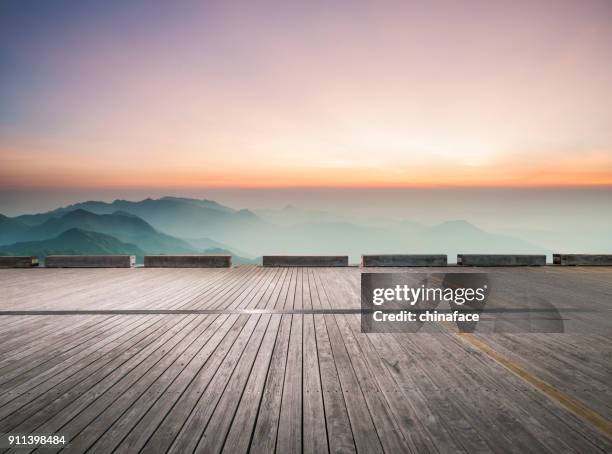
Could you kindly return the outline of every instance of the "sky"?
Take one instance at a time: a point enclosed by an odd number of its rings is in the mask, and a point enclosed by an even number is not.
[[[159,2],[155,1],[7,1],[0,6],[0,191],[90,191],[153,188],[157,191],[206,188],[387,188],[612,186],[612,2],[606,0],[478,1],[278,1]]]

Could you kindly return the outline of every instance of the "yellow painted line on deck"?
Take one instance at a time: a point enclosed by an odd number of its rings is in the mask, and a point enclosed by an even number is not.
[[[583,420],[589,423],[611,439],[612,437],[612,422],[586,406],[582,403],[564,393],[552,385],[541,379],[535,376],[522,367],[518,365],[474,335],[469,333],[455,333],[463,340],[484,353],[497,362],[550,398]]]

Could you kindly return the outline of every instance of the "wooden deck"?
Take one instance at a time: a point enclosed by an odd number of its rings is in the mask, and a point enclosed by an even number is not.
[[[598,309],[581,315],[585,324],[595,326],[591,334],[496,334],[466,337],[441,326],[438,334],[361,334],[358,313],[360,273],[360,268],[266,268],[246,266],[228,269],[55,269],[0,270],[0,388],[0,433],[61,433],[71,440],[66,451],[103,453],[212,452],[356,452],[360,453],[491,452],[611,452],[612,386],[612,335],[596,322],[612,315],[612,268],[538,268],[486,270],[502,275],[509,293],[528,283],[561,306],[580,304]]]

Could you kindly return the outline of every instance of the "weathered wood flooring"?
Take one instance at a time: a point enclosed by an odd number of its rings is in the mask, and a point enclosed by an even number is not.
[[[359,309],[360,269],[239,267],[228,269],[56,269],[0,270],[0,311],[108,310],[97,314],[0,315],[0,433],[62,433],[71,441],[64,451],[110,453],[267,452],[389,452],[502,452],[612,452],[612,441],[605,433],[612,417],[612,336],[598,321],[612,315],[612,268],[522,268],[486,270],[500,275],[509,295],[526,285],[562,306],[587,306],[598,310],[578,314],[590,334],[493,334],[476,336],[478,340],[551,388],[540,388],[507,368],[484,350],[441,325],[439,334],[361,334],[359,313],[342,313],[341,309]],[[556,393],[579,402],[579,409],[569,410]],[[202,310],[210,313],[157,313],[161,310]],[[141,310],[131,315],[112,311]],[[592,413],[605,425],[593,423]]]

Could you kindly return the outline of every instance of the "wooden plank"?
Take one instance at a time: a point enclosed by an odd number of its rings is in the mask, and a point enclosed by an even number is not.
[[[303,431],[303,452],[315,454],[329,451],[325,421],[325,415],[317,350],[317,342],[313,315],[303,315],[303,415],[302,419]],[[311,290],[312,270],[308,269],[304,273],[303,298],[303,307],[313,309]]]
[[[453,426],[440,418],[447,414],[440,415],[436,412],[444,407],[434,405],[430,394],[425,394],[416,384],[410,374],[405,372],[396,357],[397,350],[389,355],[377,350],[378,346],[388,348],[385,338],[378,339],[373,335],[364,335],[359,332],[361,326],[359,319],[355,317],[342,317],[353,331],[356,338],[372,371],[375,371],[375,376],[394,416],[412,452],[420,453],[433,452],[457,452],[462,450],[461,445],[454,440],[448,428]],[[404,355],[399,354],[400,358]]]
[[[378,443],[373,449],[395,452],[511,452],[608,451],[612,446],[596,429],[473,349],[450,334],[378,335],[360,333],[359,316],[339,314],[230,315],[2,316],[0,328],[0,371],[6,386],[0,385],[0,431],[70,432],[77,450],[128,452],[182,450],[241,452],[267,452],[291,449],[312,452],[369,450],[365,437]],[[3,292],[0,308],[175,308],[254,309],[354,309],[360,306],[359,270],[348,268],[274,268],[240,267],[224,269],[70,269],[2,270],[0,277]],[[522,367],[603,415],[612,415],[612,392],[607,385],[612,338],[603,330],[612,275],[606,268],[543,267],[490,270],[498,291],[512,307],[523,288],[533,288],[533,297],[554,300],[557,307],[580,307],[573,320],[592,327],[588,335],[485,335],[478,337]],[[184,444],[189,432],[196,438]],[[263,329],[259,321],[271,319]]]
[[[217,309],[227,307],[237,300],[242,301],[250,296],[250,290],[254,287],[259,288],[261,271],[256,268],[248,268],[241,274],[234,276],[228,280],[230,285],[223,290],[204,296],[200,296],[189,304],[189,308],[208,309]]]
[[[280,316],[265,316],[258,323],[267,325],[263,339],[258,345],[257,329],[242,355],[239,362],[223,392],[196,448],[196,452],[220,452],[225,443],[226,436],[234,419],[238,406],[243,398],[253,406],[259,401],[260,391],[265,379],[280,321]],[[276,270],[272,273],[265,271],[266,278],[262,279],[267,284],[255,295],[256,306],[271,304],[270,300],[266,299],[266,295],[274,294],[276,286],[273,278],[280,273]],[[243,428],[243,439],[250,440],[250,432],[244,430],[245,426],[238,426]],[[255,357],[252,363],[251,357]]]
[[[208,358],[200,356],[202,351],[208,353],[211,349],[206,349],[207,343],[217,327],[223,323],[227,316],[202,316],[200,324],[196,326],[192,340],[185,350],[164,370],[162,374],[140,394],[134,385],[121,399],[121,405],[114,405],[108,408],[80,434],[76,441],[82,440],[80,447],[90,449],[95,452],[112,452],[117,445],[127,436],[134,426],[151,407],[159,396],[164,394],[168,389],[183,373],[195,359],[201,365],[200,360]],[[91,444],[98,437],[95,443]]]
[[[227,268],[232,266],[232,256],[215,254],[216,255],[148,255],[144,256],[144,266],[147,267],[170,268]]]
[[[133,425],[123,439],[114,435],[106,437],[103,441],[108,449],[117,452],[138,452],[144,445],[152,433],[160,424],[164,418],[187,389],[218,347],[225,335],[235,322],[236,316],[220,315],[201,335],[206,343],[193,360],[189,362],[179,375],[164,392],[160,392],[157,396],[147,399],[140,399],[135,406],[116,423],[125,426]]]
[[[457,264],[464,266],[538,266],[542,266],[546,265],[546,255],[526,255],[516,254],[512,255],[506,254],[459,254],[457,257]]]
[[[462,450],[460,445],[453,440],[448,431],[449,424],[442,421],[429,404],[428,396],[421,393],[420,389],[416,386],[407,389],[401,379],[406,375],[411,379],[410,374],[406,374],[399,363],[404,360],[410,361],[410,358],[404,358],[404,355],[390,349],[385,335],[376,335],[370,334],[366,336],[356,334],[357,339],[361,339],[362,351],[367,352],[365,360],[372,364],[377,379],[383,393],[387,398],[391,412],[395,414],[396,419],[412,452],[453,452]],[[353,279],[349,282],[351,275],[334,276],[329,273],[320,273],[316,277],[332,296],[327,300],[341,301],[340,292],[346,298],[357,299],[359,292],[359,279]],[[358,316],[354,318],[340,318],[339,320],[351,320],[355,323],[352,330],[357,333],[361,328]],[[378,350],[384,348],[384,353]]]
[[[175,342],[175,335],[181,331],[189,320],[186,316],[174,317],[174,321],[170,321],[171,325],[166,327],[162,334],[154,337],[144,344],[144,348],[137,343],[127,351],[128,360],[117,367],[109,369],[106,374],[104,368],[95,374],[93,386],[87,381],[73,388],[70,392],[57,396],[53,402],[44,407],[44,411],[40,411],[34,414],[13,429],[26,433],[31,432],[38,428],[48,429],[51,433],[57,431],[87,408],[95,401],[99,399],[123,378],[126,377],[138,367],[148,364],[166,350],[161,350]]]
[[[215,330],[202,354],[202,360],[199,366],[195,364],[190,372],[196,372],[190,377],[185,376],[186,386],[179,382],[175,392],[171,392],[161,397],[117,448],[117,452],[130,453],[142,449],[145,453],[152,449],[166,451],[174,440],[182,425],[195,405],[199,397],[204,391],[227,353],[244,327],[247,318],[243,316],[231,315],[224,321],[222,326]]]
[[[135,265],[135,256],[119,255],[50,255],[45,257],[45,267],[50,268],[129,268]]]
[[[252,453],[266,453],[275,451],[279,423],[281,402],[282,398],[288,351],[291,326],[291,315],[282,315],[278,334],[275,342],[274,349],[261,401],[259,406],[257,418],[249,449]],[[285,270],[280,291],[273,307],[280,308],[285,307],[290,299],[289,291],[292,278],[297,269]],[[239,426],[235,430],[240,431]]]
[[[320,373],[318,359],[314,317],[313,315],[304,315],[304,347],[303,407],[303,452],[316,454],[330,451],[329,450],[327,439],[327,429],[325,423],[325,414]]]
[[[518,336],[509,335],[487,336],[480,336],[487,343],[510,359],[528,370],[536,376],[574,396],[582,401],[589,402],[592,409],[608,417],[612,416],[612,408],[610,404],[612,400],[612,392],[609,386],[610,372],[608,366],[602,364],[598,367],[593,367],[583,352],[580,363],[575,356],[565,351],[565,344],[558,343],[547,345],[549,335],[529,335],[531,342],[527,342]],[[602,352],[609,360],[612,349],[602,347]],[[575,338],[582,336],[571,336]]]
[[[346,453],[357,452],[356,444],[344,394],[339,377],[326,327],[326,323],[323,315],[314,315],[318,354],[325,414],[325,418],[330,452],[341,452]]]
[[[381,390],[387,401],[391,414],[395,414],[397,425],[388,422],[381,427],[393,427],[402,432],[411,452],[455,452],[461,450],[461,445],[455,442],[446,428],[452,426],[452,421],[442,421],[439,415],[430,408],[430,395],[422,393],[418,387],[413,383],[411,388],[406,388],[402,377],[412,381],[411,374],[404,372],[406,367],[399,363],[405,361],[404,354],[390,348],[388,339],[389,335],[355,335],[362,340],[361,345],[368,347],[361,351],[369,352],[365,360],[374,365],[373,371]],[[338,300],[341,292],[348,296],[350,287],[340,280],[338,276],[332,276],[327,273],[316,277],[321,279],[326,278],[328,291],[333,295],[333,300]],[[376,346],[385,350],[385,354],[379,355],[373,346],[368,344],[373,338]],[[344,325],[345,317],[336,316],[339,326]],[[359,331],[362,326],[358,324],[353,327],[355,332]],[[345,326],[344,337],[351,338]],[[356,293],[354,287],[351,292]]]
[[[114,319],[112,315],[93,316],[51,317],[30,316],[32,323],[20,324],[15,328],[9,329],[4,325],[6,339],[3,335],[0,346],[0,375],[5,367],[26,358],[33,359],[37,353],[46,350],[56,350],[77,331],[84,336],[89,330],[100,329],[102,325],[98,326],[102,321]],[[4,318],[9,320],[13,317],[8,316]]]
[[[161,335],[160,329],[170,330],[173,326],[170,322],[178,323],[179,318],[167,318],[157,317],[152,323],[140,325],[145,327],[139,331],[130,332],[131,337],[96,361],[82,368],[78,369],[66,378],[56,375],[53,380],[45,381],[45,389],[36,389],[37,393],[31,392],[13,400],[9,404],[2,407],[0,417],[10,419],[11,428],[4,427],[4,420],[0,426],[8,431],[34,415],[37,419],[41,423],[83,394],[91,393],[97,384],[137,356],[142,350],[151,345],[154,334]],[[37,424],[30,419],[29,424]]]
[[[279,361],[279,337],[283,336],[287,329],[287,323],[282,323],[282,315],[273,315],[267,332],[259,352],[252,372],[236,412],[223,446],[223,452],[246,452],[251,444],[251,437],[255,438],[254,433],[258,415],[260,408],[268,404],[271,397],[276,396],[265,392],[270,389],[272,378],[270,377],[274,372],[276,366],[274,361]],[[273,274],[277,278],[274,283],[273,291],[270,297],[265,303],[265,307],[274,308],[280,297],[284,281],[283,276],[286,270]],[[275,439],[277,423],[274,423],[274,434],[269,430],[264,431],[268,438]],[[273,340],[269,332],[271,326],[275,333]],[[278,396],[283,394],[279,391]]]
[[[215,408],[207,408],[211,401],[209,386],[217,384],[221,381],[225,383],[232,371],[240,354],[248,341],[257,320],[248,316],[238,316],[229,331],[214,353],[167,415],[162,424],[152,435],[143,448],[144,452],[150,449],[169,450],[189,420],[198,419],[202,412],[211,411]],[[194,439],[193,449],[198,440]]]
[[[143,449],[158,449],[165,450],[169,449],[186,420],[195,409],[196,404],[213,379],[219,375],[219,369],[222,365],[226,371],[231,365],[231,356],[229,362],[224,361],[228,355],[233,356],[239,354],[245,342],[244,336],[251,333],[241,334],[249,317],[241,316],[237,321],[206,364],[198,373],[183,393],[177,400],[162,422],[163,428],[153,433],[146,443]],[[234,345],[236,338],[241,335],[239,344]],[[227,374],[225,370],[220,374]]]
[[[317,348],[317,355],[319,362],[319,371],[325,416],[326,429],[328,437],[329,452],[357,452],[345,400],[335,364],[325,321],[323,315],[314,315],[315,336]],[[329,301],[323,302],[326,295],[318,278],[318,271],[310,270],[311,284],[310,294],[313,308],[318,309],[329,306]]]
[[[339,267],[348,266],[348,256],[333,256],[311,255],[296,255],[292,256],[286,255],[264,255],[262,258],[262,263],[264,267],[288,267],[292,266],[303,267]]]
[[[246,351],[245,364],[249,361],[250,356],[255,354],[269,321],[269,316],[249,316],[243,331],[237,340],[201,396],[168,451],[174,453],[191,452],[195,450],[201,435],[217,405],[244,352]]]
[[[445,363],[443,358],[436,362],[442,370],[432,371],[432,378],[456,382],[460,380],[458,396],[463,393],[465,405],[470,405],[473,388],[482,389],[482,398],[476,403],[477,407],[473,411],[476,416],[480,415],[476,428],[481,430],[484,436],[490,436],[491,444],[500,445],[501,438],[493,436],[497,432],[503,433],[507,438],[503,446],[511,446],[519,452],[533,451],[538,452],[545,451],[556,452],[565,451],[571,446],[581,452],[593,451],[593,447],[589,441],[575,433],[557,417],[550,414],[541,405],[554,409],[553,413],[562,413],[561,409],[548,400],[540,393],[526,383],[509,374],[500,373],[499,366],[491,363],[490,359],[480,354],[467,356],[465,366],[458,367],[453,363]],[[429,357],[433,355],[440,356],[456,357],[457,352],[466,347],[457,337],[449,338],[443,352],[438,348],[433,350],[440,337],[433,337],[431,344],[419,343],[418,347],[423,348]],[[435,353],[430,353],[425,349],[432,349]],[[482,414],[489,415],[483,420]],[[480,360],[482,364],[472,364]],[[500,407],[504,409],[502,414]]]
[[[291,328],[287,361],[280,412],[280,416],[277,439],[277,450],[280,452],[296,452],[301,450],[302,442],[302,329],[302,315],[291,315]]]
[[[288,353],[280,415],[277,439],[277,449],[281,452],[295,452],[301,450],[302,442],[301,422],[302,416],[302,317],[298,315],[292,315]],[[296,269],[291,284],[285,308],[297,309],[301,308],[302,300],[302,269]]]
[[[275,451],[284,381],[291,326],[291,315],[282,315],[280,325],[267,375],[262,397],[258,410],[257,421],[250,442],[249,451],[255,454],[265,454]],[[241,436],[241,429],[239,425],[234,425],[223,451],[228,453],[243,452],[243,449],[232,450],[233,447],[244,447],[245,439]]]
[[[34,360],[17,363],[17,367],[10,367],[10,370],[3,372],[0,385],[5,388],[10,387],[11,391],[0,397],[0,404],[14,396],[24,386],[40,382],[81,358],[86,357],[95,352],[104,345],[122,334],[124,329],[128,329],[136,321],[133,319],[124,319],[110,325],[108,330],[96,329],[80,340],[78,333],[74,333],[70,342],[62,347],[61,352],[50,355],[40,356]]]
[[[464,392],[463,383],[454,383],[441,364],[438,355],[431,356],[417,348],[412,347],[414,337],[419,336],[425,340],[416,343],[420,346],[423,342],[431,342],[443,335],[419,333],[412,336],[395,337],[395,342],[386,340],[401,353],[409,351],[416,357],[414,362],[408,366],[407,376],[411,377],[421,388],[436,409],[447,427],[453,427],[451,434],[458,444],[468,452],[532,452],[530,447],[519,441],[515,445],[505,436],[510,433],[519,437],[529,436],[520,426],[510,419],[506,420],[505,431],[497,433],[500,429],[494,422],[496,418],[502,419],[506,416],[505,412],[499,411],[500,403],[494,400],[486,402],[474,395],[474,389]],[[532,445],[536,450],[544,448],[536,442]],[[495,406],[496,412],[489,413],[490,405]],[[452,389],[452,399],[448,395],[448,389]],[[489,418],[482,418],[482,414],[487,414]],[[475,416],[479,411],[481,416]],[[477,404],[479,409],[474,408]]]
[[[138,429],[124,435],[125,440],[118,449],[119,452],[131,452],[142,447],[151,433],[171,408],[174,402],[160,397],[159,402],[152,399],[141,399],[114,425],[120,425],[122,434],[135,425],[138,421]],[[171,396],[181,395],[193,380],[223,338],[217,331],[219,322],[217,320],[214,325],[207,329],[201,337],[201,341],[212,336],[212,342],[208,342],[198,355],[197,360],[191,362],[178,376],[176,380],[171,382],[169,386]],[[114,449],[118,443],[122,441],[116,430],[113,430],[112,435],[98,441],[94,449],[109,450]],[[162,386],[159,381],[153,386]],[[144,413],[142,418],[139,423],[138,418]],[[153,395],[162,394],[154,392]],[[229,329],[230,323],[225,329]],[[236,301],[234,305],[240,302]]]
[[[364,267],[422,267],[443,266],[447,266],[447,256],[440,254],[378,254],[376,255],[362,255],[361,265]]]
[[[264,321],[268,318],[268,324],[261,344],[257,345],[256,339],[251,339],[249,346],[250,350],[246,350],[223,393],[198,444],[195,452],[207,453],[214,452],[220,452],[224,447],[227,435],[232,424],[243,428],[240,444],[247,447],[250,440],[250,431],[244,426],[239,423],[245,419],[241,416],[235,421],[235,415],[239,405],[247,406],[257,410],[280,322],[280,315],[264,316]],[[248,359],[254,356],[253,363]]]
[[[553,254],[553,264],[569,266],[612,266],[612,254]]]
[[[38,266],[38,258],[34,256],[0,256],[0,268],[29,268],[33,267]]]
[[[100,431],[112,424],[114,412],[123,412],[136,397],[146,390],[163,372],[191,343],[198,335],[196,328],[205,318],[196,316],[187,316],[186,321],[181,330],[160,348],[147,357],[144,361],[119,380],[85,408],[78,413],[78,417],[72,417],[66,422],[65,418],[66,412],[62,411],[62,417],[55,416],[43,425],[45,433],[62,432],[71,440],[71,448],[78,452],[83,452],[82,447],[88,447],[100,436]],[[100,415],[102,422],[95,422]]]

